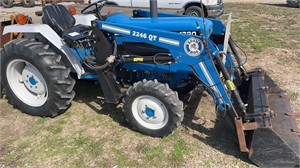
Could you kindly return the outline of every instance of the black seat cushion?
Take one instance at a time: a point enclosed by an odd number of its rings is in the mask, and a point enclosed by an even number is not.
[[[56,5],[50,5],[46,6],[43,8],[43,12],[42,23],[44,24],[48,24],[52,29],[58,33],[61,37],[64,31],[72,28],[75,24],[75,19],[72,15],[63,5],[59,4],[54,4]]]
[[[64,30],[63,34],[62,35],[62,36],[67,33],[77,32],[80,33],[87,34],[91,29],[92,31],[92,27],[90,26],[79,24],[77,25],[76,25],[70,28],[71,29]]]
[[[77,25],[69,29],[64,31],[61,37],[64,39],[67,44],[72,44],[72,46],[74,42],[78,40],[84,39],[90,34],[91,28],[92,27],[84,25],[78,24],[80,25]]]

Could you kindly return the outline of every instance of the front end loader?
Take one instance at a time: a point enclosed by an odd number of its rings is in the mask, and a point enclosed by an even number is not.
[[[163,137],[173,133],[183,120],[183,102],[178,98],[178,93],[185,94],[201,84],[214,99],[218,113],[222,114],[230,126],[236,130],[241,152],[246,152],[251,160],[257,165],[263,167],[296,167],[300,165],[300,132],[295,119],[299,114],[292,111],[287,94],[261,69],[246,71],[233,41],[230,36],[230,23],[226,27],[220,20],[205,18],[191,17],[165,13],[157,13],[156,0],[150,0],[151,11],[133,10],[133,16],[117,13],[103,16],[100,11],[107,1],[99,1],[91,4],[82,10],[83,17],[90,18],[91,24],[79,24],[75,25],[76,19],[61,5],[46,6],[43,10],[43,25],[25,25],[9,26],[5,28],[4,33],[17,32],[23,32],[25,38],[13,41],[5,45],[1,52],[3,59],[1,67],[4,87],[7,95],[19,109],[31,115],[46,117],[54,117],[66,111],[75,95],[73,88],[75,84],[74,78],[99,80],[106,102],[117,104],[123,102],[123,111],[128,122],[132,125],[134,129],[150,136]]]

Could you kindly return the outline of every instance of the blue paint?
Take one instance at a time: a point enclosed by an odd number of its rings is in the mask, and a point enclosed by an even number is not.
[[[115,23],[122,24],[122,26],[117,26],[124,28],[125,24],[132,28],[137,27],[137,29],[131,29],[133,30],[137,30],[142,27],[143,28],[144,28],[169,31],[177,32],[182,31],[197,31],[196,22],[198,23],[202,32],[207,32],[203,34],[210,35],[213,31],[213,22],[207,19],[204,21],[206,21],[206,25],[204,27],[204,23],[202,18],[196,17],[177,17],[177,15],[171,15],[168,17],[158,17],[157,19],[153,19],[148,17],[145,17],[133,18],[125,14],[116,14],[106,19],[105,24],[110,23]],[[100,27],[102,21],[99,21],[98,24],[100,29],[105,29],[101,27]],[[142,33],[146,32],[147,33],[151,33],[148,31],[142,31]],[[178,37],[174,36],[175,39],[178,39]]]
[[[91,55],[91,51],[89,49],[75,48],[71,48],[71,49],[74,53],[80,60],[84,60],[85,56],[90,56]]]
[[[97,74],[85,74],[81,76],[81,79],[87,79],[94,80],[98,80],[98,78]]]
[[[35,77],[31,77],[30,76],[29,81],[31,85],[36,85],[37,81],[33,78]]]
[[[155,115],[155,111],[152,109],[148,107],[146,107],[145,112],[148,117],[154,117]]]
[[[213,57],[217,56],[219,52],[223,50],[223,44],[215,44],[212,40],[212,35],[217,35],[217,37],[223,37],[226,29],[225,25],[219,20],[206,18],[192,17],[173,14],[159,13],[156,19],[150,18],[150,12],[139,10],[134,14],[139,17],[133,17],[123,14],[115,14],[110,16],[104,21],[98,20],[97,23],[100,30],[111,33],[116,34],[115,39],[118,45],[126,43],[144,43],[162,48],[168,51],[175,61],[169,64],[160,64],[140,62],[138,63],[122,63],[118,62],[118,56],[113,66],[115,69],[115,73],[117,80],[126,84],[132,84],[144,79],[151,80],[157,79],[160,83],[168,83],[172,90],[179,85],[185,83],[196,85],[200,83],[207,86],[217,105],[219,110],[224,110],[225,106],[231,109],[232,101],[231,96],[220,76],[219,70],[216,67]],[[207,41],[210,54],[205,50],[195,56],[188,55],[187,50],[188,45],[187,41],[191,38],[196,38]],[[94,52],[87,49],[74,48],[73,51],[81,61],[85,59],[85,57],[89,56]],[[231,69],[233,74],[237,69],[232,57],[228,51],[225,66]],[[97,75],[93,73],[89,74],[87,73],[81,78],[86,79],[91,79],[98,80]],[[154,117],[154,110],[146,107],[145,112],[149,117]],[[196,35],[181,34],[178,32],[196,32]],[[198,31],[196,23],[199,25],[201,32]]]

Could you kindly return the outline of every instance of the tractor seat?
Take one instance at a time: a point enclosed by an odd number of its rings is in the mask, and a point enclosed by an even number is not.
[[[81,25],[80,24],[75,26],[75,23],[76,21],[72,14],[62,5],[60,4],[56,4],[54,5],[48,5],[44,7],[43,8],[43,12],[42,23],[45,24],[49,25],[58,35],[62,37],[64,33],[69,32],[77,32],[79,33],[84,32],[88,30],[91,30],[91,26]]]

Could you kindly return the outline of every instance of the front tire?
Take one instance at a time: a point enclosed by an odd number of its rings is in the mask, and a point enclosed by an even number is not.
[[[22,0],[22,2],[23,6],[29,8],[30,7],[34,7],[35,5],[35,0]]]
[[[71,104],[71,102],[75,95],[73,88],[75,84],[75,80],[70,77],[70,69],[66,67],[62,60],[60,55],[58,55],[42,43],[25,39],[18,39],[6,44],[1,52],[3,59],[1,67],[1,74],[3,79],[3,83],[6,93],[10,100],[10,103],[17,107],[24,112],[31,115],[45,117],[54,117],[66,111]]]
[[[202,16],[202,9],[200,7],[196,6],[191,6],[186,9],[184,14],[189,16],[200,17]],[[206,15],[205,12],[204,15]]]
[[[2,6],[5,8],[9,8],[13,7],[13,0],[1,0],[2,2]]]
[[[287,6],[291,7],[300,8],[300,0],[299,0],[295,2],[293,1],[287,1]]]
[[[173,133],[176,129],[181,124],[184,115],[183,110],[183,103],[179,100],[177,92],[172,91],[167,84],[160,83],[156,80],[152,81],[143,80],[136,83],[128,89],[126,94],[123,100],[124,105],[123,110],[129,123],[133,126],[133,129],[148,135],[156,137],[163,137]]]

